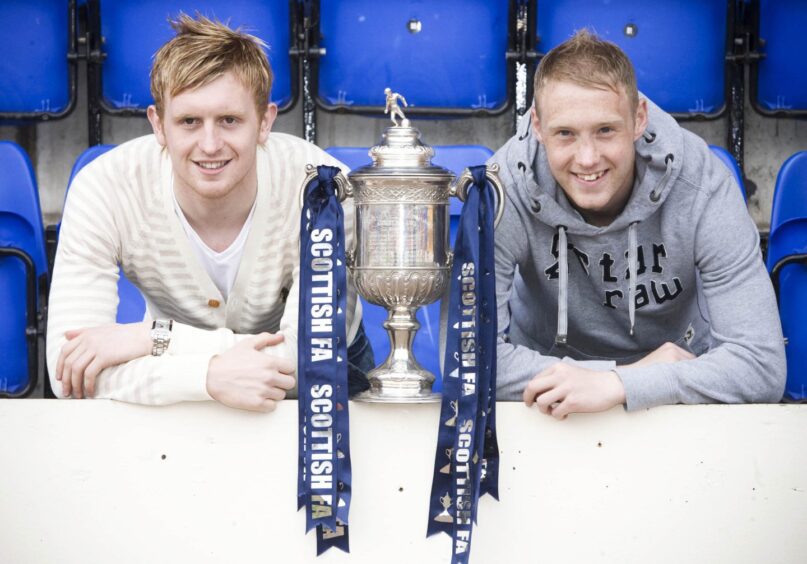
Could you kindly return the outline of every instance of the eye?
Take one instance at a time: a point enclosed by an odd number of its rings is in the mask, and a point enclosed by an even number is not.
[[[227,125],[234,125],[238,123],[238,119],[235,117],[231,116],[227,116],[222,119],[222,121]]]
[[[572,136],[573,135],[571,131],[569,130],[558,130],[556,134],[560,137],[563,138],[567,138]]]
[[[182,118],[181,123],[182,125],[187,126],[191,126],[196,124],[197,123],[197,119],[193,117],[184,117],[186,118]]]
[[[610,126],[605,126],[599,129],[600,134],[610,134],[614,132],[615,130]]]

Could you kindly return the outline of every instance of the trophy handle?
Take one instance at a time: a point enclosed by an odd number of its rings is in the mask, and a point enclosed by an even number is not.
[[[488,181],[492,184],[496,192],[497,198],[497,208],[493,227],[497,226],[503,214],[505,198],[504,188],[498,177],[499,164],[492,164],[487,166],[486,177]],[[457,197],[462,201],[465,202],[469,185],[474,181],[470,171],[467,167],[456,181],[450,188],[450,195]]]
[[[340,202],[353,195],[353,190],[352,186],[347,179],[344,174],[340,171],[334,179],[337,186],[337,197]],[[317,166],[310,164],[306,164],[306,176],[301,186],[299,199],[301,208],[303,207],[306,187],[317,175]]]

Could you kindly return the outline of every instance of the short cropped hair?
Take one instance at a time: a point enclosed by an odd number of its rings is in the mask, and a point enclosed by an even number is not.
[[[634,68],[628,56],[615,44],[600,38],[586,29],[578,31],[570,38],[549,51],[541,60],[534,77],[534,91],[536,110],[540,112],[538,105],[538,99],[541,89],[550,81],[564,81],[591,88],[605,88],[618,93],[621,86],[627,95],[634,113],[638,105],[638,92]]]
[[[270,65],[263,48],[266,44],[260,39],[218,21],[214,21],[197,13],[195,18],[181,12],[179,17],[170,23],[177,35],[161,47],[155,54],[150,76],[150,88],[159,116],[163,115],[165,97],[175,96],[185,91],[203,86],[231,71],[253,95],[259,117],[264,114],[269,98],[273,77]]]

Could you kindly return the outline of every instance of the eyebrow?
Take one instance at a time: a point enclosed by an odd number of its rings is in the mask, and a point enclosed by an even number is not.
[[[236,110],[232,111],[227,111],[217,112],[215,115],[216,119],[227,117],[231,117],[242,118],[246,115],[246,112]],[[185,112],[179,115],[174,118],[175,120],[180,121],[191,118],[195,119],[200,117],[200,113]]]
[[[619,120],[613,120],[597,123],[593,128],[599,129],[605,127],[618,128],[624,124]],[[562,131],[566,130],[571,131],[577,131],[579,128],[566,125],[555,125],[557,126],[552,126],[548,129],[552,132]]]

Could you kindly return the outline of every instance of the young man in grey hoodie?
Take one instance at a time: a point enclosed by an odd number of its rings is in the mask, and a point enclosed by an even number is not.
[[[506,189],[505,213],[496,231],[496,265],[499,335],[497,348],[499,398],[520,399],[561,420],[573,412],[599,412],[623,403],[631,411],[664,404],[726,402],[778,402],[782,397],[786,372],[783,338],[774,295],[760,255],[758,234],[731,172],[714,157],[703,140],[679,126],[673,118],[638,93],[634,71],[628,57],[618,47],[583,30],[545,55],[535,75],[535,105],[514,136],[489,161],[499,164]]]

